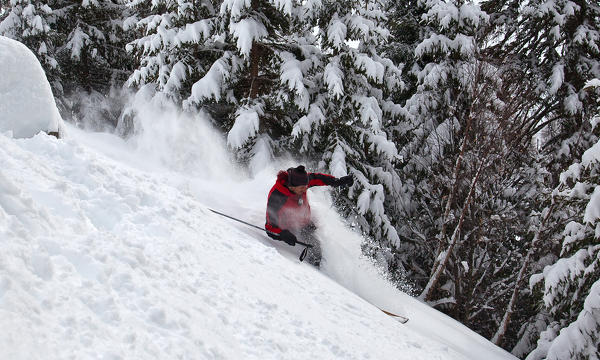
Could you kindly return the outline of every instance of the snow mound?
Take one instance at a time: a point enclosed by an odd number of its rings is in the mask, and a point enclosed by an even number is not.
[[[26,46],[19,42],[0,35],[0,67],[2,74],[0,78],[0,132],[12,132],[13,136],[19,138],[32,137],[41,131],[61,133],[63,121],[59,113],[49,84],[41,65],[35,56]]]

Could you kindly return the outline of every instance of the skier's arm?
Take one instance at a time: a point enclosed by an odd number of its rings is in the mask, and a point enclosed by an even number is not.
[[[279,239],[279,235],[282,230],[279,226],[279,212],[287,200],[286,196],[277,190],[273,189],[269,195],[267,205],[266,223],[265,228],[269,236],[275,239]]]
[[[337,180],[334,176],[326,174],[318,173],[310,173],[308,174],[309,178],[308,188],[315,186],[333,186],[335,185]]]
[[[332,175],[317,173],[309,173],[309,180],[308,187],[317,186],[332,186],[336,187],[341,186],[351,186],[353,183],[353,179],[352,175],[345,176],[340,178],[336,178]]]

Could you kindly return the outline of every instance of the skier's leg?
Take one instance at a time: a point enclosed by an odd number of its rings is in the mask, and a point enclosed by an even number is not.
[[[315,236],[316,227],[313,222],[309,224],[300,230],[300,237],[302,241],[314,246],[308,250],[307,261],[313,265],[319,267],[321,259],[321,249],[319,240]]]

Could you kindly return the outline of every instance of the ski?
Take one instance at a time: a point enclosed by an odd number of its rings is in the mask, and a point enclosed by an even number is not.
[[[409,320],[408,318],[403,316],[392,313],[387,311],[380,308],[381,311],[387,315],[395,319],[401,323],[404,324],[408,322]]]

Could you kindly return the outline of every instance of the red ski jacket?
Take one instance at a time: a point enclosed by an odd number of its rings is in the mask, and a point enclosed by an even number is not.
[[[270,236],[277,237],[280,232],[285,229],[290,231],[299,230],[310,223],[311,219],[310,207],[307,200],[307,194],[297,195],[290,191],[286,184],[288,179],[288,175],[286,171],[280,171],[277,177],[277,181],[270,191],[268,196],[265,228]],[[309,180],[308,187],[330,185],[334,185],[337,179],[331,175],[316,173],[308,173]]]

